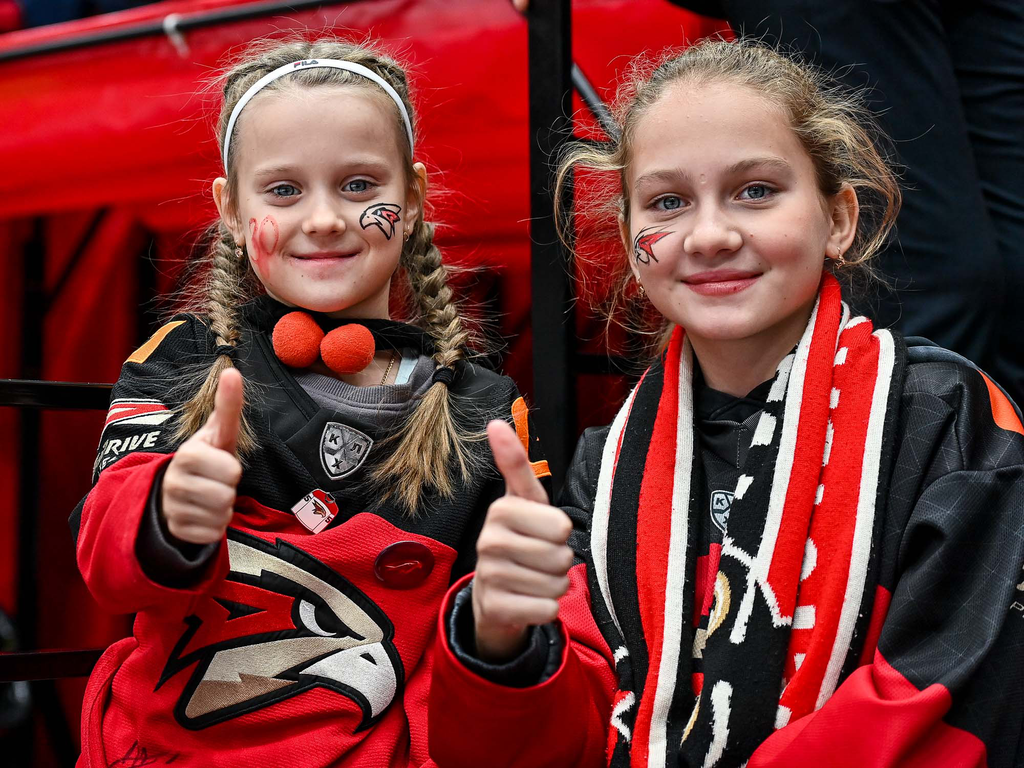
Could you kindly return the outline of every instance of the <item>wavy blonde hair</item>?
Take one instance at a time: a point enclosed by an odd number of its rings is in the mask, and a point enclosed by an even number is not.
[[[901,204],[901,192],[891,163],[879,146],[886,140],[859,92],[846,90],[823,72],[758,41],[709,39],[681,51],[670,51],[655,60],[645,54],[633,60],[618,91],[612,111],[621,133],[618,142],[605,144],[576,142],[569,145],[560,157],[556,174],[556,219],[561,239],[583,263],[594,260],[574,245],[577,228],[590,235],[599,248],[623,248],[616,221],[621,214],[628,226],[630,219],[628,173],[638,123],[669,86],[679,82],[699,86],[727,82],[746,87],[779,106],[813,162],[822,195],[833,196],[847,184],[856,191],[861,210],[854,242],[845,255],[845,267],[832,267],[839,277],[869,281],[877,277],[870,263],[887,242]],[[614,266],[616,277],[602,307],[608,320],[626,325],[631,330],[664,339],[665,320],[638,309],[627,260],[619,257]],[[565,210],[565,192],[577,169],[590,171],[587,197],[573,210]]]
[[[372,470],[372,477],[380,491],[380,501],[394,496],[410,513],[415,512],[424,489],[431,486],[443,497],[454,493],[456,471],[465,479],[474,464],[468,445],[480,436],[466,431],[458,424],[447,385],[439,382],[432,385],[395,435],[389,438],[391,449],[386,459]],[[412,308],[412,322],[427,332],[433,341],[437,366],[451,368],[464,358],[471,336],[448,282],[449,271],[434,240],[434,225],[424,220],[423,205],[402,251],[400,264]],[[400,95],[415,129],[415,117],[406,72],[396,60],[369,45],[330,39],[310,41],[256,41],[224,75],[223,100],[217,131],[219,146],[223,149],[228,120],[240,97],[260,78],[284,64],[307,59],[336,59],[362,64],[383,78]],[[205,273],[192,288],[192,305],[206,317],[217,345],[236,346],[242,333],[237,308],[256,294],[260,287],[246,258],[237,258],[234,238],[222,220],[213,229]],[[405,137],[405,127],[396,104],[373,82],[345,70],[318,68],[297,71],[268,85],[264,90],[346,86],[359,87],[380,98],[393,115],[396,135]],[[180,408],[176,438],[182,441],[196,432],[211,415],[220,372],[235,365],[229,355],[223,354],[200,374],[202,381],[194,395]],[[227,201],[236,200],[237,186],[234,157],[238,143],[232,135],[228,159]],[[254,434],[244,414],[238,449],[243,457],[255,447]],[[398,141],[408,184],[415,184],[412,151],[406,140]]]

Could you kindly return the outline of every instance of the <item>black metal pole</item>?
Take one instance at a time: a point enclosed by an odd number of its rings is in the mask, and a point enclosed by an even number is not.
[[[19,527],[17,614],[18,630],[23,646],[31,649],[37,647],[37,577],[40,470],[40,442],[41,414],[36,409],[21,409],[19,413],[20,449],[19,486]],[[24,379],[37,380],[42,378],[43,350],[43,326],[45,318],[46,296],[44,282],[45,252],[44,220],[38,217],[33,223],[33,232],[23,251],[23,299],[22,314],[21,373]]]
[[[38,648],[38,592],[37,588],[40,508],[38,493],[40,486],[40,448],[41,412],[35,409],[20,409],[19,414],[18,539],[16,624],[22,648],[33,649]],[[31,238],[24,244],[22,266],[23,292],[20,363],[21,375],[26,379],[42,379],[43,329],[46,302],[45,283],[45,221],[41,217],[34,219]],[[32,719],[22,728],[20,749],[29,766],[33,763],[34,744]]]
[[[534,395],[542,438],[557,491],[570,459],[575,437],[575,392],[571,364],[575,335],[570,262],[555,230],[552,164],[562,147],[572,136],[571,101],[572,91],[571,0],[549,0],[533,3],[528,13],[529,97],[530,120],[531,266]]]
[[[576,92],[580,97],[607,136],[614,141],[619,141],[619,129],[609,109],[582,70],[577,64],[572,65],[572,82]]]

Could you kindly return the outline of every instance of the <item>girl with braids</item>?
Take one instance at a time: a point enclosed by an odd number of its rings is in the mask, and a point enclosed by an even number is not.
[[[660,350],[610,426],[583,434],[558,508],[552,507],[505,424],[489,426],[493,454],[512,494],[493,503],[480,536],[476,577],[454,585],[442,614],[430,708],[430,753],[441,766],[786,767],[1010,767],[1024,764],[1021,695],[1024,666],[1024,432],[1018,411],[994,382],[967,360],[920,339],[905,338],[848,313],[839,281],[867,268],[897,214],[898,190],[858,101],[829,86],[822,75],[758,43],[707,41],[634,76],[618,108],[622,138],[615,146],[577,146],[559,167],[560,184],[577,164],[608,175],[616,195],[607,213],[618,224],[633,295],[651,304],[664,330]]]
[[[406,75],[396,62],[368,46],[328,41],[263,45],[227,73],[219,130],[225,173],[212,184],[220,221],[194,311],[175,317],[127,360],[117,383],[97,458],[95,485],[72,517],[81,572],[96,600],[112,611],[137,613],[133,636],[110,646],[93,671],[84,702],[82,767],[163,764],[214,766],[431,766],[426,743],[426,704],[435,616],[449,584],[473,568],[475,539],[488,504],[504,490],[481,436],[489,418],[508,418],[531,452],[527,410],[512,381],[468,362],[468,336],[423,208],[427,182],[423,163],[414,162],[415,128]],[[409,322],[392,320],[389,299],[398,278],[408,284]],[[546,463],[534,457],[533,472],[547,476]]]

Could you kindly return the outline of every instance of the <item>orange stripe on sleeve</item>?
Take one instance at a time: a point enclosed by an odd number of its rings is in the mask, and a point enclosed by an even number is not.
[[[516,433],[525,450],[529,453],[529,439],[528,408],[525,403],[524,398],[520,396],[513,402],[511,410],[513,418]]]
[[[177,327],[186,321],[179,320],[167,323],[155,332],[152,337],[128,357],[126,361],[140,364],[145,362],[148,358],[159,346],[167,335]]]
[[[993,381],[983,373],[981,373],[989,392],[993,419],[996,425],[1005,430],[1014,432],[1024,435],[1024,426],[1017,415],[1013,405]]]
[[[517,436],[529,456],[530,445],[529,424],[528,418],[529,410],[523,397],[519,396],[513,403],[511,410]],[[547,460],[530,462],[534,475],[539,478],[551,476],[551,474]]]

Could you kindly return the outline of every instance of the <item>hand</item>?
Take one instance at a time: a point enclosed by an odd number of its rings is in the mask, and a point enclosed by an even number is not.
[[[512,3],[515,9],[520,12],[526,12],[529,6],[530,0],[512,0]]]
[[[242,465],[235,455],[243,405],[243,386],[241,374],[234,368],[222,370],[218,383],[213,412],[202,428],[181,445],[170,462],[163,479],[161,493],[161,511],[170,532],[177,540],[196,544],[207,544],[221,540],[232,517],[237,487],[242,475]]]
[[[506,495],[492,503],[477,543],[478,557],[472,592],[477,654],[484,661],[505,661],[520,652],[525,642],[529,626],[552,622],[558,615],[558,599],[567,591],[569,584],[567,573],[573,562],[573,551],[565,545],[573,524],[564,512],[549,504],[547,494],[532,470],[527,454],[512,428],[504,421],[492,421],[488,426],[488,436],[497,467],[505,479]]]

